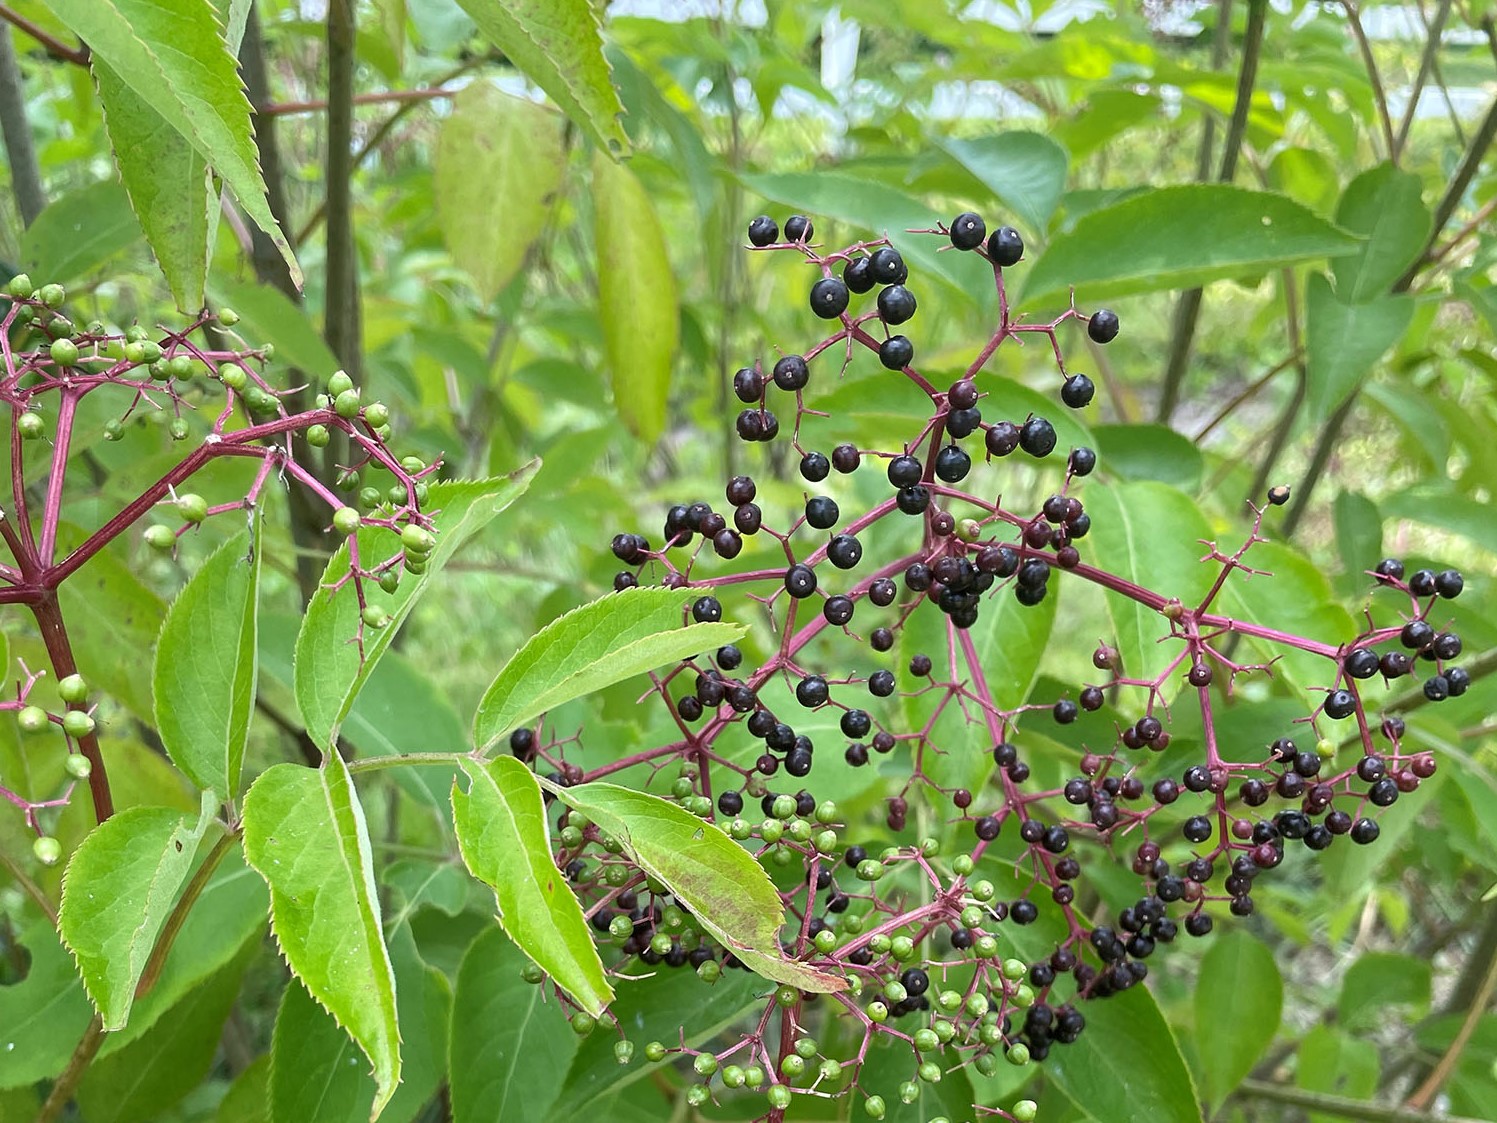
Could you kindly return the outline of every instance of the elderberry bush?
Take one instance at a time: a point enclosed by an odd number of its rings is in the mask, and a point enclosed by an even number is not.
[[[954,378],[923,364],[919,328],[927,292],[892,238],[822,250],[811,218],[758,216],[747,228],[750,247],[808,271],[805,318],[825,331],[736,371],[737,437],[794,465],[798,503],[769,470],[732,476],[719,496],[681,495],[657,527],[623,529],[612,539],[617,591],[656,586],[685,592],[686,623],[753,622],[752,638],[702,653],[653,678],[652,703],[669,712],[671,739],[629,760],[651,765],[671,800],[742,842],[771,870],[787,912],[783,954],[841,983],[817,992],[782,983],[736,1030],[699,1044],[664,1037],[640,1043],[648,1059],[689,1063],[689,1102],[754,1094],[747,1111],[793,1119],[800,1100],[851,1097],[855,1118],[879,1119],[955,1069],[1043,1063],[1086,1034],[1089,1009],[1171,967],[1170,946],[1252,914],[1264,884],[1313,884],[1320,853],[1377,843],[1380,815],[1436,771],[1434,756],[1405,747],[1405,722],[1386,702],[1410,678],[1431,702],[1464,693],[1471,680],[1442,607],[1463,590],[1458,570],[1406,572],[1398,559],[1368,559],[1369,606],[1356,637],[1343,641],[1266,625],[1233,610],[1235,589],[1274,578],[1251,563],[1289,489],[1248,504],[1239,548],[1204,544],[1205,594],[1190,597],[1119,574],[1093,534],[1099,453],[1060,440],[1057,415],[1091,407],[1097,386],[1064,357],[1084,334],[1094,345],[1127,345],[1115,312],[1069,308],[1049,322],[1028,322],[1010,306],[1006,278],[1025,258],[1021,233],[967,212],[912,237],[938,238],[992,266],[996,326]],[[563,809],[558,860],[580,897],[609,966],[621,975],[694,968],[704,1004],[742,962],[598,825]],[[1116,619],[1137,620],[1143,640],[1096,642],[1087,674],[1052,698],[1026,697],[1033,671],[1005,656],[1005,639],[1071,585],[1096,587],[1127,611],[1068,624],[1052,642],[1114,636]],[[910,390],[903,443],[871,448],[837,432],[838,415],[820,407],[849,371],[874,367]],[[588,736],[559,738],[544,722],[512,733],[510,750],[563,790],[617,770],[590,758]],[[1315,687],[1284,725],[1244,733],[1229,719],[1234,692],[1271,682],[1282,657],[1313,669]],[[1011,415],[989,404],[1004,379],[990,368],[997,351],[1035,343],[1053,365],[1053,411]],[[978,1115],[1034,1119],[1035,1103],[1023,1099]],[[1131,663],[1124,653],[1157,642],[1159,665]],[[620,1024],[619,1061],[635,1057],[630,1026]],[[869,773],[896,791],[872,807]],[[1118,888],[1117,861],[1131,869],[1132,891]],[[1178,528],[1152,524],[1145,532],[1162,541]]]

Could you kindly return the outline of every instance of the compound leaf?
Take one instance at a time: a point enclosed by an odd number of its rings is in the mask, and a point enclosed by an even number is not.
[[[567,158],[562,136],[563,119],[552,110],[525,99],[508,95],[481,81],[465,88],[455,98],[451,115],[443,120],[437,139],[434,178],[435,201],[444,239],[455,261],[472,277],[480,297],[489,302],[513,278],[546,222],[553,196],[562,183]],[[496,208],[504,214],[503,222],[495,221]]]
[[[615,838],[646,873],[666,885],[708,931],[754,971],[766,977],[807,991],[826,993],[844,990],[845,981],[808,965],[785,959],[778,940],[785,914],[778,894],[763,867],[719,828],[658,797],[609,784],[593,783],[571,788],[552,787],[554,794]]]
[[[1285,196],[1222,185],[1193,184],[1153,189],[1084,215],[1071,229],[1057,235],[1026,277],[1021,301],[1031,306],[1063,300],[1074,285],[1078,302],[1089,304],[1101,298],[1192,287],[1311,260],[1355,253],[1362,242]]]
[[[477,936],[462,958],[454,994],[448,1049],[453,1123],[527,1123],[548,1118],[580,1042],[555,1002],[546,1000],[544,988],[527,982],[522,975],[524,956],[497,926]]]
[[[330,752],[321,770],[280,763],[257,778],[243,802],[245,858],[271,887],[271,926],[289,966],[311,995],[333,1015],[373,1063],[376,1085],[375,1116],[395,1092],[401,1067],[393,969],[382,935],[380,906],[373,875],[371,848],[365,819],[345,763],[336,752]]]
[[[648,445],[660,437],[666,423],[671,369],[679,337],[679,315],[676,283],[669,259],[664,229],[648,193],[631,170],[598,153],[594,161],[592,184],[598,267],[598,290],[606,356],[616,410],[631,432]],[[651,299],[639,299],[647,291]]]
[[[606,595],[556,619],[536,633],[506,663],[482,697],[474,719],[474,742],[481,753],[493,747],[500,737],[535,716],[571,700],[659,666],[732,642],[747,633],[747,627],[724,623],[680,625],[686,603],[700,594],[695,590],[636,588]]]
[[[360,628],[360,608],[351,588],[331,588],[349,572],[349,547],[345,541],[329,561],[322,583],[308,607],[295,645],[294,688],[304,725],[319,746],[331,747],[361,688],[434,577],[454,552],[525,491],[540,462],[534,460],[504,478],[431,484],[428,510],[433,511],[438,541],[423,575],[404,574],[394,594],[384,594],[371,581],[365,584],[366,599],[389,610],[390,623],[378,631],[365,629],[362,655],[352,640]],[[365,527],[357,531],[361,564],[367,569],[395,554],[400,539],[383,528]]]
[[[244,532],[226,541],[200,568],[169,608],[157,644],[152,680],[157,730],[172,761],[200,788],[213,790],[232,800],[237,794],[257,683],[258,590],[261,564],[259,536]]]
[[[1203,959],[1195,997],[1196,1040],[1209,1105],[1215,1110],[1248,1074],[1273,1040],[1282,1015],[1283,981],[1271,950],[1246,930],[1236,929],[1223,933],[1212,942]]]
[[[99,1012],[105,1031],[123,1027],[129,1015],[138,983],[157,938],[194,863],[197,846],[212,819],[217,800],[212,791],[204,791],[198,819],[163,807],[128,808],[97,826],[73,853],[64,878],[58,929],[76,959],[86,990]]]
[[[481,33],[499,47],[517,68],[543,89],[572,120],[586,130],[602,150],[619,156],[628,152],[630,145],[619,118],[623,112],[604,53],[598,13],[589,0],[458,0],[459,5],[473,18]]]
[[[250,107],[239,77],[237,60],[225,39],[213,6],[197,0],[46,0],[49,7],[132,92],[200,155],[231,189],[248,216],[271,237],[299,286],[302,272],[269,207],[250,120]]]
[[[486,764],[464,758],[459,762],[470,783],[466,793],[454,782],[451,796],[457,837],[463,860],[474,876],[494,889],[499,921],[510,938],[587,1012],[597,1017],[614,997],[580,904],[553,860],[545,809],[539,784],[530,769],[511,756],[501,756]]]

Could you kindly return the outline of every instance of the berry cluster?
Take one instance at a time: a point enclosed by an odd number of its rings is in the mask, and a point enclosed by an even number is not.
[[[351,582],[362,614],[354,640],[362,647],[365,629],[384,628],[392,617],[380,600],[396,591],[404,573],[420,576],[436,543],[431,517],[423,509],[436,466],[390,452],[391,412],[380,402],[364,402],[347,373],[335,372],[310,409],[291,411],[283,400],[295,392],[272,389],[260,370],[274,356],[272,347],[248,348],[232,331],[239,317],[229,308],[201,315],[182,330],[153,332],[136,323],[118,331],[98,321],[80,328],[64,312],[68,294],[57,284],[36,287],[24,273],[9,280],[0,337],[5,343],[0,399],[9,409],[13,499],[0,513],[0,535],[11,557],[0,565],[0,605],[24,605],[35,617],[58,683],[62,711],[52,714],[35,702],[33,689],[40,674],[25,670],[15,700],[0,702],[0,710],[14,710],[21,731],[35,736],[58,726],[65,736],[69,776],[88,782],[99,821],[111,814],[112,802],[92,716],[98,706],[74,661],[55,590],[89,560],[144,519],[161,516],[141,530],[141,542],[164,554],[175,551],[181,538],[214,515],[253,519],[268,484],[288,476],[327,505],[330,529],[348,544],[348,570],[334,580],[335,589]],[[68,553],[58,547],[66,485],[78,447],[99,436],[110,442],[151,435],[183,444],[183,453],[161,477]],[[207,464],[225,456],[258,460],[256,475],[244,495],[215,505],[185,486]],[[66,803],[72,786],[56,799],[33,801],[0,784],[0,796],[22,810],[37,836],[36,855],[50,865],[62,856],[57,840],[47,835],[37,813]],[[80,404],[97,392],[117,395],[123,404],[97,434],[80,431]],[[385,531],[399,538],[400,548],[378,563],[361,562],[360,527]],[[313,449],[327,449],[335,439],[346,463],[328,465],[328,485],[292,447],[297,434]],[[376,472],[390,473],[384,489],[360,484]],[[338,497],[335,490],[357,492],[356,507]]]
[[[1073,320],[1099,345],[1118,338],[1117,315],[1071,307],[1050,323],[1027,323],[1010,311],[1003,276],[1024,258],[1021,235],[967,212],[929,232],[992,265],[999,323],[966,370],[942,390],[916,367],[916,346],[902,330],[919,311],[905,259],[886,238],[822,253],[808,218],[756,218],[748,229],[752,247],[801,257],[816,273],[807,302],[832,330],[812,346],[736,372],[737,435],[756,444],[790,438],[808,492],[782,522],[762,507],[751,475],[727,480],[723,506],[696,499],[669,507],[658,543],[634,532],[614,537],[618,590],[646,583],[699,590],[688,611],[697,622],[724,618],[723,595],[737,591],[766,615],[774,638],[756,668],[735,645],[684,663],[654,681],[679,735],[669,743],[590,773],[572,760],[578,740],[544,741],[544,726],[514,733],[515,754],[545,761],[557,783],[574,783],[635,763],[677,767],[670,796],[749,846],[781,877],[782,897],[796,924],[785,953],[847,978],[851,988],[828,1000],[780,986],[757,1023],[716,1052],[649,1044],[653,1060],[682,1051],[703,1080],[690,1095],[705,1103],[715,1073],[727,1089],[764,1087],[773,1120],[798,1096],[851,1095],[872,1041],[892,1036],[911,1048],[907,1102],[952,1064],[1024,1064],[1077,1039],[1087,1023],[1081,1005],[1137,986],[1159,946],[1210,932],[1217,916],[1251,914],[1257,880],[1285,862],[1295,842],[1312,851],[1376,840],[1378,813],[1435,771],[1431,755],[1402,750],[1403,720],[1369,717],[1368,679],[1408,676],[1420,660],[1433,664],[1423,692],[1434,701],[1466,690],[1459,637],[1438,627],[1438,604],[1462,591],[1457,571],[1405,573],[1395,559],[1377,565],[1374,589],[1407,600],[1405,619],[1387,628],[1368,623],[1353,643],[1329,643],[1230,617],[1216,609],[1219,594],[1259,541],[1267,512],[1288,500],[1287,488],[1272,489],[1241,549],[1225,554],[1212,543],[1204,563],[1218,569],[1209,592],[1195,605],[1124,579],[1084,555],[1092,520],[1078,491],[1099,462],[1092,448],[1067,449],[1049,496],[1023,509],[986,498],[1009,490],[975,478],[1000,472],[1015,452],[1041,470],[1060,443],[1050,419],[985,411],[988,361],[1002,344],[1038,334],[1051,344],[1063,406],[1085,410],[1095,397],[1092,379],[1066,368],[1058,334]],[[1006,594],[1025,612],[1047,599],[1057,571],[1152,609],[1174,656],[1161,674],[1147,675],[1104,642],[1091,655],[1096,676],[1068,697],[1002,708],[972,634]],[[709,982],[737,961],[694,928],[692,918],[619,855],[617,842],[564,814],[559,858],[619,961],[694,967]],[[844,373],[866,353],[929,400],[904,446],[884,449],[837,443],[828,454],[802,443],[812,384]],[[1271,669],[1233,660],[1241,637],[1325,660],[1324,694],[1295,730],[1271,731],[1248,761],[1224,753],[1213,719],[1238,679]],[[909,778],[884,806],[888,845],[851,841],[841,810],[815,788],[881,758],[880,772]],[[1037,784],[1021,747],[1038,722],[1067,726],[1106,707],[1112,720],[1056,784]],[[1084,851],[1104,861],[1127,845],[1141,894],[1095,925],[1080,908]],[[1177,694],[1200,707],[1201,758],[1161,775]],[[829,1006],[863,1028],[852,1055],[827,1056],[810,1032]],[[941,817],[963,823],[972,848],[943,860],[936,839],[900,840],[914,814],[922,827]],[[836,475],[872,472],[888,480],[882,498],[854,514],[843,511]],[[910,649],[933,612],[941,619],[939,647]],[[1032,1119],[1030,1100],[992,1114]],[[883,1099],[866,1095],[862,1111],[880,1119]],[[1354,761],[1334,760],[1343,742],[1360,749]],[[1337,740],[1334,727],[1350,719],[1356,733]],[[941,716],[959,718],[957,738]]]

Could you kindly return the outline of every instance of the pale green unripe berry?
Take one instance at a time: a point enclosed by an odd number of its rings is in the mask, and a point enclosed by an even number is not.
[[[385,426],[389,419],[389,410],[383,403],[375,402],[365,407],[364,414],[365,421],[371,428],[378,429]]]
[[[956,1034],[956,1027],[951,1021],[941,1020],[934,1023],[933,1029],[938,1039],[943,1045],[951,1042],[954,1038]]]
[[[787,1055],[780,1061],[779,1070],[782,1075],[792,1079],[799,1077],[804,1073],[806,1066],[805,1058],[793,1053]]]
[[[1004,977],[1012,982],[1025,978],[1028,972],[1028,966],[1021,960],[1011,958],[1005,960],[1000,968]]]
[[[937,999],[937,1004],[948,1013],[953,1012],[960,1008],[963,1002],[963,996],[955,990],[945,990],[940,993]]]
[[[359,528],[362,522],[361,514],[353,507],[342,507],[335,511],[332,518],[332,524],[334,528],[340,535],[347,536],[355,533]]]
[[[786,985],[781,985],[776,989],[775,1000],[778,1005],[788,1008],[795,1005],[799,1000],[799,992],[796,988]]]
[[[218,323],[225,327],[233,327],[239,322],[240,318],[237,312],[230,308],[220,308],[217,314],[217,319]]]
[[[626,915],[619,914],[610,921],[609,933],[615,940],[622,941],[626,940],[633,934],[633,921]]]
[[[48,836],[39,836],[33,843],[33,853],[38,861],[47,866],[56,865],[62,856],[62,847],[60,842],[55,838]]]
[[[591,1034],[596,1027],[596,1019],[591,1015],[585,1012],[578,1012],[571,1015],[570,1024],[573,1032],[580,1037],[585,1037]]]
[[[734,840],[744,841],[752,836],[752,825],[742,818],[736,818],[728,825],[728,833]]]
[[[614,1044],[614,1054],[616,1062],[623,1066],[629,1065],[633,1060],[635,1049],[633,1042],[626,1040],[620,1040]]]
[[[996,889],[990,881],[982,880],[977,882],[972,886],[971,891],[974,898],[980,902],[985,902],[990,900],[996,895]]]
[[[871,1021],[877,1024],[883,1024],[889,1018],[889,1008],[887,1004],[880,1000],[876,1000],[867,1007],[866,1012]]]
[[[361,408],[359,395],[357,390],[350,389],[339,394],[334,399],[333,408],[337,415],[347,420],[351,420],[357,416]]]
[[[975,1058],[974,1065],[980,1074],[989,1077],[993,1076],[997,1070],[997,1057],[991,1053],[984,1053]]]
[[[833,1084],[840,1080],[843,1074],[843,1065],[835,1059],[827,1058],[820,1063],[819,1079],[826,1084]]]
[[[820,853],[829,854],[835,851],[838,845],[838,838],[834,830],[826,830],[818,833],[815,837],[815,846]]]
[[[178,417],[173,419],[169,424],[169,436],[175,441],[185,440],[189,434],[189,424],[185,418]]]
[[[962,854],[953,859],[952,864],[953,872],[960,876],[966,876],[970,874],[974,867],[974,862],[970,854]]]
[[[891,945],[891,938],[886,934],[881,933],[871,937],[868,946],[870,951],[876,955],[885,955],[890,951]]]
[[[772,845],[780,841],[784,830],[783,824],[779,820],[769,819],[763,822],[760,827],[760,837],[764,843]]]
[[[815,820],[821,824],[830,824],[836,822],[839,817],[839,811],[834,801],[826,800],[819,803],[815,811]]]
[[[407,524],[401,530],[401,541],[403,549],[409,554],[414,554],[425,556],[433,550],[436,544],[435,536],[431,532],[413,524]]]
[[[799,864],[801,860],[799,853],[792,849],[786,848],[781,848],[774,851],[770,856],[770,860],[776,867],[785,868]]]
[[[306,440],[311,447],[321,448],[325,447],[330,443],[331,433],[327,426],[319,424],[308,427],[305,433]]]
[[[654,953],[663,957],[670,952],[673,940],[668,933],[658,932],[651,938],[650,947]]]
[[[193,524],[199,524],[207,517],[208,507],[206,501],[202,496],[195,493],[185,493],[177,495],[175,506],[178,513],[186,522]]]
[[[66,301],[66,292],[63,286],[54,283],[43,285],[35,295],[49,308],[56,310]]]
[[[82,780],[87,779],[91,774],[92,767],[89,759],[84,755],[77,753],[70,753],[65,759],[65,769],[72,778]]]
[[[546,979],[545,971],[537,964],[533,962],[528,962],[521,968],[521,977],[527,984],[538,985]]]
[[[721,967],[716,960],[707,960],[697,967],[696,972],[699,978],[704,982],[709,984],[714,983],[721,977]],[[688,933],[688,937],[695,937],[695,933]],[[683,943],[688,942],[687,938],[683,939]],[[693,939],[689,942],[697,942]]]
[[[39,733],[48,728],[50,720],[46,711],[40,707],[32,705],[24,707],[17,712],[17,724],[23,732],[31,734]]]
[[[819,1049],[819,1044],[814,1037],[804,1036],[796,1040],[793,1045],[794,1052],[801,1057],[808,1060],[815,1056]]]
[[[700,1053],[694,1059],[693,1064],[694,1072],[703,1077],[709,1077],[716,1073],[718,1068],[718,1060],[712,1053]]]
[[[997,940],[988,934],[980,937],[974,942],[974,951],[979,958],[995,958],[999,953],[999,946]]]
[[[966,999],[965,1008],[970,1016],[980,1018],[989,1011],[989,1001],[986,995],[980,992],[975,992]]]
[[[915,945],[913,940],[906,936],[897,936],[892,939],[890,947],[890,954],[897,961],[902,963],[911,961],[915,956]]]
[[[344,370],[338,370],[328,379],[327,392],[330,397],[335,398],[341,394],[354,390],[354,384],[352,379]]]
[[[53,362],[62,367],[71,367],[78,361],[79,355],[78,346],[70,339],[62,338],[53,341],[48,352]]]
[[[977,905],[968,905],[962,911],[959,918],[963,928],[974,928],[980,925],[985,917],[983,912]]]
[[[839,924],[840,930],[849,935],[855,936],[859,934],[865,929],[867,919],[864,914],[847,914],[842,917]]]
[[[865,859],[858,864],[855,871],[857,877],[862,880],[872,882],[882,877],[885,872],[885,868],[883,863],[874,859]]]
[[[837,935],[829,929],[822,929],[813,938],[813,943],[819,953],[825,955],[829,955],[835,950],[837,943]]]
[[[27,411],[20,414],[16,422],[17,433],[25,440],[35,440],[41,438],[45,431],[45,422],[42,416],[32,411]]]
[[[1032,1123],[1038,1117],[1038,1105],[1035,1100],[1026,1099],[1015,1102],[1009,1112],[1018,1123]]]
[[[794,796],[782,793],[773,800],[771,813],[776,819],[787,820],[796,814],[796,800]]]
[[[730,1064],[723,1067],[721,1077],[723,1084],[730,1089],[742,1088],[746,1082],[744,1069],[736,1064]]]
[[[658,1063],[665,1058],[667,1051],[663,1043],[656,1041],[646,1043],[645,1050],[646,1059],[652,1063]]]
[[[939,1048],[940,1042],[934,1030],[927,1028],[923,1028],[916,1031],[913,1035],[913,1044],[917,1051],[924,1052],[930,1052]]]
[[[920,1097],[920,1090],[918,1084],[913,1081],[908,1081],[901,1084],[899,1088],[899,1095],[901,1102],[908,1105],[913,1103]]]
[[[361,616],[364,625],[376,630],[383,629],[390,623],[391,619],[389,612],[381,606],[371,604],[364,607]]]
[[[752,1064],[744,1067],[744,1077],[745,1087],[756,1088],[764,1084],[767,1075],[763,1067],[758,1064]]]
[[[886,1104],[882,1096],[874,1095],[868,1097],[863,1104],[864,1112],[871,1120],[881,1120],[885,1118],[887,1110]]]
[[[1029,1064],[1030,1056],[1028,1047],[1022,1042],[1017,1042],[1010,1046],[1007,1052],[1006,1057],[1010,1063],[1016,1066],[1023,1066]]]
[[[771,1107],[782,1111],[789,1108],[793,1097],[791,1089],[785,1084],[774,1084],[766,1091],[766,1098]]]
[[[908,996],[907,988],[897,979],[886,982],[882,989],[883,997],[889,1002],[896,1004],[905,1000]]]
[[[19,273],[10,280],[7,286],[7,291],[11,297],[17,300],[27,299],[33,291],[33,285],[28,273]]]
[[[63,715],[62,727],[67,736],[78,739],[88,736],[94,732],[96,724],[93,718],[83,711],[79,710],[70,710]]]

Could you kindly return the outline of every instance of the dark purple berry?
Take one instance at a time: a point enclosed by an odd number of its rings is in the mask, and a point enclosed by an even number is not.
[[[1117,337],[1120,326],[1118,317],[1115,312],[1107,309],[1099,309],[1090,316],[1087,326],[1088,334],[1092,341],[1101,344],[1107,344]]]
[[[1022,238],[1016,230],[1011,227],[1005,226],[997,229],[989,237],[987,243],[987,254],[991,261],[1001,267],[1008,267],[1016,264],[1023,256],[1024,246]]]
[[[748,236],[751,244],[756,247],[764,247],[775,243],[779,236],[779,227],[769,216],[761,215],[753,219],[748,226]]]
[[[893,335],[879,346],[879,358],[882,365],[888,369],[898,371],[910,365],[914,356],[914,348],[910,340],[905,335]]]
[[[848,287],[844,281],[830,277],[824,277],[813,285],[810,291],[809,300],[811,310],[819,317],[825,319],[834,319],[840,316],[848,306],[850,297]]]
[[[985,221],[977,214],[970,212],[964,212],[953,219],[949,228],[949,237],[953,246],[963,251],[976,249],[983,241],[986,235]]]
[[[784,231],[786,239],[791,242],[809,242],[814,234],[814,225],[810,219],[804,216],[797,214],[787,219],[784,226]]]
[[[916,313],[917,303],[915,295],[899,283],[880,290],[877,300],[878,311],[885,324],[898,325],[907,322]]]

